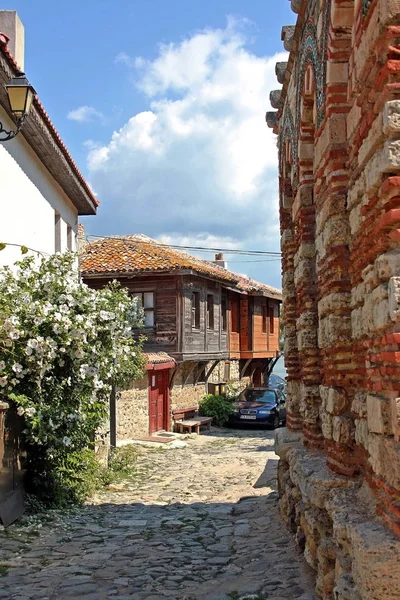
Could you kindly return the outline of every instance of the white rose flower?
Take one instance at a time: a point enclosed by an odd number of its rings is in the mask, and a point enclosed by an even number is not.
[[[0,385],[1,387],[5,387],[7,384],[7,376],[2,376],[4,377],[0,377]]]
[[[31,407],[26,409],[25,414],[30,417],[34,416],[36,413],[36,409],[33,407]]]
[[[69,446],[70,446],[72,442],[71,438],[70,438],[66,436],[64,436],[63,440],[63,444],[68,447]]]
[[[0,371],[2,371],[5,369],[5,365],[6,366],[4,361],[0,361]]]
[[[17,414],[20,416],[23,416],[25,412],[24,408],[21,406],[19,406],[17,410]]]
[[[17,374],[22,373],[23,369],[23,367],[22,365],[18,363],[14,363],[12,367],[12,370]]]
[[[33,349],[29,346],[28,345],[25,349],[25,354],[28,356],[32,355],[33,351]]]

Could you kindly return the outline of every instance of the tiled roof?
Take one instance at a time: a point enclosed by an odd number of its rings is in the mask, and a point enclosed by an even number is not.
[[[154,272],[161,273],[176,272],[190,270],[204,276],[234,284],[238,281],[239,276],[231,272],[219,269],[215,264],[199,259],[184,252],[164,246],[143,235],[133,235],[123,237],[101,238],[88,244],[81,258],[81,269],[83,276],[98,274],[137,274]]]
[[[235,273],[221,266],[216,265],[218,269],[219,269],[223,272],[232,274],[238,278],[238,281],[235,287],[244,292],[251,293],[259,293],[263,295],[271,298],[275,298],[278,300],[282,300],[282,292],[278,289],[245,276],[240,274]],[[210,264],[210,261],[204,261],[208,264]]]
[[[135,235],[105,238],[100,238],[87,244],[81,258],[81,269],[83,276],[95,275],[134,274],[190,270],[204,276],[224,281],[231,287],[247,293],[255,293],[279,300],[283,299],[281,291],[270,286],[224,268],[213,262],[197,258],[182,251],[165,246],[150,238],[140,234]]]
[[[92,203],[96,208],[99,204],[99,201],[97,200],[85,179],[81,173],[52,122],[43,105],[36,94],[33,99],[33,103],[49,132],[60,149],[72,171]],[[15,74],[21,70],[8,48],[8,36],[1,32],[0,33],[0,51],[6,60],[10,68]]]
[[[144,355],[146,359],[148,364],[161,364],[165,363],[176,362],[171,356],[164,352],[145,352]]]

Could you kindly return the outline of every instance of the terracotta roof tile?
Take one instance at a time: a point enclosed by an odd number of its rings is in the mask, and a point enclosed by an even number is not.
[[[123,237],[101,238],[88,244],[81,258],[81,270],[83,275],[130,274],[137,274],[155,272],[168,272],[190,270],[202,275],[234,284],[238,281],[239,276],[233,273],[219,269],[215,264],[199,259],[184,252],[161,245],[154,240],[142,235],[133,235]]]
[[[88,243],[81,257],[81,269],[83,276],[94,275],[138,274],[155,272],[166,273],[176,271],[191,270],[201,275],[224,281],[230,286],[246,293],[258,293],[278,300],[282,299],[281,291],[270,286],[224,268],[213,262],[197,258],[182,251],[165,246],[146,236],[137,233],[137,235],[103,238]]]
[[[281,290],[255,280],[248,277],[231,271],[219,265],[216,265],[221,271],[235,275],[238,279],[236,286],[239,290],[249,293],[256,293],[258,292],[263,295],[280,300],[282,300],[282,294]],[[209,264],[210,264],[210,261],[204,261]]]
[[[165,363],[176,362],[174,358],[164,352],[145,352],[144,355],[146,359],[148,364],[161,364]]]

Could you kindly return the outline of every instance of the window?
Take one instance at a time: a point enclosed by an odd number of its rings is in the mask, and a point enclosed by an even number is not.
[[[222,331],[226,332],[227,330],[227,298],[225,294],[223,294],[221,298],[221,311],[222,327]]]
[[[138,293],[133,293],[132,296],[138,299],[138,303],[140,307],[144,310],[145,322],[145,327],[154,327],[155,323],[154,297],[154,292],[140,292]]]
[[[269,321],[270,323],[269,328],[270,334],[274,334],[274,309],[275,308],[271,307],[269,309]]]
[[[214,297],[212,294],[208,294],[207,297],[207,328],[211,330],[215,329],[214,328]]]
[[[193,292],[192,295],[192,328],[199,329],[200,329],[200,293],[198,292]]]
[[[267,317],[268,309],[266,305],[262,305],[262,331],[263,333],[267,333]]]
[[[60,214],[56,212],[55,215],[55,252],[61,252],[61,219]]]
[[[69,224],[67,227],[67,246],[68,250],[72,251],[73,249],[73,233],[72,228]]]
[[[239,333],[240,329],[240,301],[238,297],[232,298],[231,309],[232,331],[232,332],[237,333]]]

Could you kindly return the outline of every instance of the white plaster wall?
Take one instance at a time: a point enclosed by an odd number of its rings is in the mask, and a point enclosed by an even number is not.
[[[76,241],[78,218],[78,211],[38,158],[21,133],[11,141],[0,143],[0,243],[24,245],[46,255],[55,253],[55,212],[59,212],[61,219],[61,251],[67,250],[67,225],[72,227],[72,250],[76,250]],[[0,254],[0,266],[13,263],[21,258],[21,251],[19,247],[8,246]],[[0,106],[0,120],[5,128],[13,128],[14,126]]]

